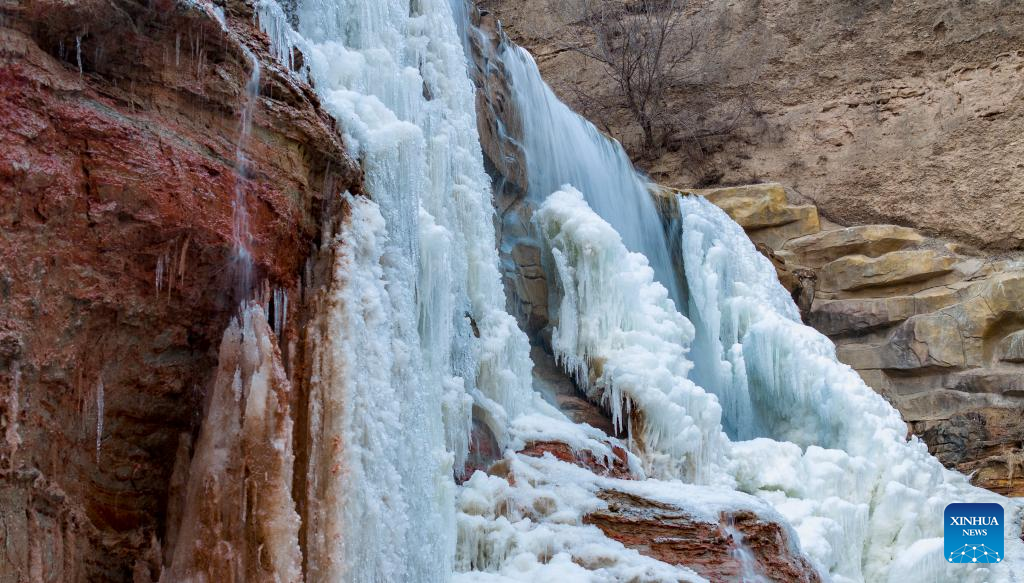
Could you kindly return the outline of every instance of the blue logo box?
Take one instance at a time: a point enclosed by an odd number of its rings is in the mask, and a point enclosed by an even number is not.
[[[953,503],[946,506],[944,513],[944,545],[945,559],[950,563],[997,563],[1002,561],[1004,556],[1004,510],[1001,505],[994,503]]]

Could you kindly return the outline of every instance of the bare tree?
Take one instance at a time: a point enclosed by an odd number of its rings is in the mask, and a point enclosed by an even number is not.
[[[579,0],[575,2],[556,0],[578,34],[572,35],[566,47],[601,65],[616,87],[621,103],[641,130],[644,153],[650,154],[661,148],[667,135],[672,132],[671,116],[665,115],[666,94],[693,72],[682,67],[695,51],[699,39],[698,28],[685,18],[691,0]],[[571,89],[586,107],[595,110],[596,102],[578,85]]]

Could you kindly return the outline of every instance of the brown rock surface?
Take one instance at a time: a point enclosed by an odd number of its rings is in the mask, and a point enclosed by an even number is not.
[[[542,442],[529,442],[519,453],[526,456],[539,457],[549,454],[560,460],[578,465],[587,469],[598,475],[622,479],[636,479],[630,470],[626,451],[620,446],[609,444],[613,454],[613,460],[602,460],[597,458],[588,450],[574,451],[570,445],[560,442],[544,441]]]
[[[608,504],[607,509],[594,512],[584,518],[585,523],[596,525],[608,536],[643,554],[668,563],[688,566],[712,582],[744,581],[757,576],[780,582],[815,582],[821,579],[810,564],[797,551],[785,528],[777,523],[766,520],[750,512],[723,514],[718,522],[707,522],[678,507],[615,490],[603,490],[597,495]],[[747,560],[741,549],[749,553]]]
[[[161,561],[156,537],[163,535],[179,435],[194,432],[216,361],[216,345],[236,305],[228,267],[236,180],[247,191],[258,280],[286,291],[293,307],[300,306],[300,272],[317,234],[324,192],[359,187],[360,176],[309,88],[298,86],[270,61],[266,38],[253,28],[250,9],[242,2],[227,3],[229,34],[203,9],[191,4],[166,1],[153,3],[37,0],[0,6],[0,343],[0,416],[4,440],[0,449],[0,518],[5,524],[0,545],[0,581],[148,581]],[[251,67],[239,43],[247,44],[264,69],[252,135],[244,147],[253,172],[239,179],[235,172],[243,93]],[[285,345],[295,337],[294,323],[284,332]],[[287,321],[300,322],[297,307]]]

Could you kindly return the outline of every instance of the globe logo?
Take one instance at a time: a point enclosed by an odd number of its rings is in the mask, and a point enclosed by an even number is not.
[[[994,563],[1001,562],[1000,553],[982,544],[983,545],[965,545],[949,553],[947,561],[953,563]]]

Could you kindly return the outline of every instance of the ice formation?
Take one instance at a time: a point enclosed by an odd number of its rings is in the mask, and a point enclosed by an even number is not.
[[[942,509],[950,502],[994,502],[1003,504],[1014,521],[1007,528],[1007,554],[1014,563],[979,570],[970,577],[1012,581],[1023,565],[1024,549],[1014,533],[1020,527],[1020,506],[1003,497],[970,485],[964,476],[944,469],[917,438],[906,439],[906,426],[895,409],[864,383],[857,373],[836,359],[834,345],[820,333],[802,324],[791,298],[774,276],[772,267],[722,209],[699,197],[680,197],[677,201],[682,222],[682,248],[692,318],[703,323],[697,335],[706,335],[693,358],[718,359],[720,385],[708,388],[743,404],[726,411],[735,415],[734,425],[755,428],[763,437],[735,444],[732,450],[733,473],[740,489],[769,499],[799,532],[804,549],[838,580],[892,580],[900,572],[900,581],[956,581],[967,576],[962,567],[954,568],[927,554],[911,552],[942,538]]]
[[[558,98],[542,78],[536,64],[527,50],[508,42],[497,56],[504,64],[516,110],[521,118],[523,136],[521,146],[525,155],[530,195],[538,202],[568,183],[581,191],[590,206],[618,232],[629,250],[643,254],[654,270],[656,280],[669,290],[671,298],[678,302],[682,299],[676,283],[670,244],[661,225],[660,216],[648,190],[648,181],[634,170],[631,161],[618,142],[606,137],[590,122],[575,113]]]
[[[653,272],[642,254],[628,252],[617,232],[589,208],[580,192],[570,186],[551,195],[534,215],[555,269],[561,300],[558,310],[559,321],[552,334],[552,343],[557,359],[604,402],[617,426],[627,426],[635,449],[642,451],[648,475],[708,483],[720,467],[726,439],[721,430],[721,410],[716,399],[687,379],[692,366],[687,356],[694,333],[693,326],[677,311],[665,288],[653,280]]]
[[[250,581],[260,583],[296,583],[302,580],[299,534],[300,519],[295,510],[291,488],[293,467],[293,423],[289,407],[290,387],[281,364],[274,337],[260,306],[248,303],[224,333],[218,357],[218,367],[204,421],[189,470],[181,520],[169,567],[161,574],[162,583],[211,583],[215,581]]]
[[[600,478],[587,470],[551,459],[511,456],[503,463],[515,479],[477,473],[463,486],[459,498],[459,545],[456,557],[457,582],[504,583],[514,581],[555,581],[567,583],[584,583],[598,581],[640,581],[651,583],[700,582],[705,580],[686,567],[674,566],[646,557],[616,541],[606,538],[596,526],[582,524],[583,516],[607,505],[595,495],[599,489],[615,489],[689,508],[696,518],[714,522],[722,511],[740,508],[772,513],[767,506],[749,497],[743,499],[728,491],[713,491],[680,483],[646,482]]]
[[[319,318],[313,393],[310,408],[313,437],[309,498],[316,507],[308,562],[311,580],[382,581],[444,581],[451,576],[456,537],[453,467],[461,467],[468,451],[471,411],[474,407],[504,445],[521,444],[512,421],[539,410],[571,428],[555,409],[539,405],[531,389],[528,340],[504,309],[505,299],[497,267],[489,179],[484,171],[476,129],[473,89],[450,6],[444,1],[329,2],[310,0],[298,3],[298,31],[287,32],[284,12],[265,1],[260,6],[261,26],[272,31],[277,55],[291,53],[290,43],[300,46],[325,107],[339,119],[347,145],[363,164],[370,201],[349,198],[352,219],[336,242],[334,277]],[[584,443],[588,435],[576,429],[573,434]]]
[[[597,491],[612,487],[667,501],[715,521],[724,509],[745,509],[792,526],[804,551],[824,575],[838,581],[1014,580],[1024,558],[1020,540],[1007,539],[1007,563],[973,570],[945,564],[936,548],[946,501],[997,501],[1020,526],[1017,506],[943,469],[918,440],[905,440],[905,427],[896,412],[836,359],[828,340],[800,324],[791,302],[740,228],[703,199],[679,199],[679,239],[669,240],[645,184],[619,147],[553,97],[526,51],[510,49],[503,56],[524,122],[531,194],[557,306],[551,342],[559,360],[628,432],[635,481],[613,480],[561,461],[514,454],[529,441],[554,440],[610,461],[615,441],[590,426],[573,424],[532,390],[528,340],[508,313],[499,273],[488,176],[484,171],[464,47],[465,7],[451,0],[298,0],[291,19],[274,0],[258,0],[257,19],[272,41],[272,52],[291,69],[296,46],[322,103],[339,120],[347,146],[364,167],[366,197],[344,196],[342,222],[325,234],[319,256],[329,277],[312,298],[306,338],[311,351],[305,433],[294,437],[275,335],[285,323],[268,326],[261,308],[248,304],[223,337],[217,378],[190,471],[184,516],[167,581],[209,580],[334,581],[701,581],[693,571],[640,555],[583,523],[583,515],[602,507]],[[491,430],[504,451],[505,476],[476,473],[458,487],[452,477],[465,461],[474,416]],[[304,492],[292,492],[292,443],[308,447]],[[684,278],[689,294],[683,307],[683,294],[670,288]],[[682,255],[684,274],[674,272],[671,256]],[[304,504],[301,526],[293,501]]]
[[[830,340],[800,323],[791,299],[770,272],[771,266],[723,211],[701,198],[679,198],[683,251],[693,316],[720,323],[704,345],[723,344],[710,357],[729,355],[724,364],[737,372],[721,390],[726,395],[740,387],[752,400],[740,425],[758,417],[771,436],[729,443],[722,431],[718,398],[686,378],[688,351],[695,329],[681,316],[666,316],[666,291],[654,281],[643,257],[628,253],[612,227],[587,206],[579,192],[568,187],[549,196],[536,215],[555,264],[562,296],[553,343],[563,362],[575,372],[597,363],[601,373],[589,375],[589,387],[614,405],[625,394],[647,432],[661,436],[643,443],[675,459],[679,453],[661,444],[678,435],[682,444],[704,445],[712,455],[691,458],[705,464],[704,473],[682,473],[682,477],[734,488],[766,499],[793,525],[808,556],[836,581],[884,581],[901,572],[900,581],[958,581],[965,577],[1013,581],[1012,566],[1004,564],[969,573],[919,550],[942,541],[942,509],[949,502],[998,502],[1017,514],[1017,506],[996,494],[971,486],[962,475],[944,469],[917,438],[907,441],[905,426],[896,411],[866,385],[853,370],[837,361]],[[1019,567],[1023,549],[1011,526],[1007,530],[1007,555]],[[665,362],[684,374],[664,374]]]

